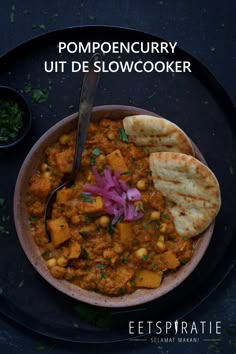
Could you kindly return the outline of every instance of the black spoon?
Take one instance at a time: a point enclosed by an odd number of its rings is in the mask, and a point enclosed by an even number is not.
[[[66,176],[64,182],[52,191],[47,201],[45,209],[44,218],[45,229],[49,240],[51,239],[48,229],[47,224],[47,220],[51,218],[52,209],[55,199],[57,191],[61,189],[66,186],[73,184],[80,167],[81,158],[85,143],[87,134],[88,127],[93,106],[96,90],[99,79],[100,73],[95,71],[94,63],[97,61],[101,61],[101,54],[95,53],[90,60],[89,65],[89,71],[85,74],[81,90],[80,102],[79,106],[77,131],[75,149],[75,153],[72,170],[71,174]]]

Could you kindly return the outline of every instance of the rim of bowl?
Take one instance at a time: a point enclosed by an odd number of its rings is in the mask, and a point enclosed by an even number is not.
[[[12,87],[0,85],[0,97],[1,99],[1,94],[6,97],[8,97],[16,100],[23,109],[25,113],[24,122],[24,126],[20,135],[15,139],[8,143],[1,143],[0,141],[0,149],[5,149],[10,148],[14,146],[24,139],[25,137],[28,133],[30,129],[32,122],[32,115],[30,107],[23,95],[18,91]]]
[[[73,284],[68,281],[55,279],[49,272],[44,260],[42,258],[38,248],[29,232],[27,236],[24,228],[28,223],[28,217],[21,221],[21,215],[22,203],[25,197],[24,191],[22,191],[22,184],[24,184],[24,179],[32,158],[40,148],[43,142],[60,128],[65,128],[75,121],[78,113],[74,113],[64,118],[46,131],[35,143],[27,155],[22,165],[18,175],[15,187],[13,204],[14,210],[14,218],[17,234],[21,245],[29,261],[37,271],[48,283],[61,292],[77,300],[93,305],[102,307],[117,308],[127,307],[140,305],[157,299],[173,290],[183,282],[193,271],[197,266],[206,252],[212,236],[215,222],[213,221],[205,231],[200,235],[196,237],[196,246],[198,248],[188,263],[169,275],[165,277],[160,287],[156,289],[138,289],[132,293],[119,296],[109,296],[83,289],[78,286]],[[138,114],[145,114],[159,117],[156,113],[143,109],[137,107],[121,105],[104,105],[93,108],[92,114],[107,112],[123,112],[127,115]],[[205,160],[198,148],[193,143],[197,158],[206,165]],[[170,276],[170,284],[163,285],[165,278]],[[30,243],[35,253],[31,253],[28,247],[28,242]]]

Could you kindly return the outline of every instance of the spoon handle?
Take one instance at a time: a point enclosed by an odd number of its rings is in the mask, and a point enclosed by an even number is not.
[[[101,53],[95,53],[91,58],[89,64],[89,70],[85,75],[83,81],[80,98],[80,103],[78,115],[78,123],[76,141],[75,152],[75,156],[73,164],[72,176],[72,180],[74,180],[78,171],[80,166],[81,158],[87,134],[88,127],[93,106],[97,85],[99,80],[100,74],[97,69],[96,73],[94,63],[97,61],[101,61]]]

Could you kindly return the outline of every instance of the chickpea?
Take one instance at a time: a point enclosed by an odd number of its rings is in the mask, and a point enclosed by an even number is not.
[[[106,160],[106,156],[104,154],[100,154],[97,158],[97,161],[101,162],[105,162]]]
[[[59,140],[60,144],[65,145],[69,143],[70,138],[68,134],[63,134],[60,138]]]
[[[165,237],[162,235],[160,235],[158,239],[158,241],[164,242],[165,241]]]
[[[167,229],[167,224],[163,223],[160,225],[160,232],[165,232]]]
[[[67,260],[65,256],[62,256],[58,258],[57,261],[57,265],[63,267],[65,267],[66,266],[68,261]]]
[[[92,178],[93,178],[93,174],[89,171],[87,177],[87,181],[90,182],[91,182]]]
[[[78,215],[73,215],[71,218],[71,220],[72,224],[76,225],[80,223],[81,219],[79,215],[77,214]]]
[[[166,250],[166,246],[164,242],[162,241],[157,241],[156,246],[157,244],[158,249],[162,251]]]
[[[136,185],[138,189],[143,191],[147,189],[148,185],[148,181],[145,179],[140,179],[137,183]]]
[[[106,162],[106,156],[103,154],[101,154],[97,157],[96,162],[97,168],[100,169],[104,166],[105,166]]]
[[[113,248],[114,252],[118,254],[121,254],[123,252],[123,248],[119,243],[115,243],[115,244]]]
[[[141,259],[145,256],[147,256],[147,249],[145,248],[141,248],[136,251],[135,252],[135,256],[140,259]]]
[[[113,140],[115,139],[115,136],[113,132],[108,132],[107,137],[108,139],[112,141]]]
[[[57,266],[55,266],[50,269],[51,273],[54,277],[58,279],[62,279],[64,276],[66,272],[66,269],[63,267]]]
[[[49,167],[47,163],[42,163],[41,166],[41,171],[44,172],[48,171]]]
[[[52,258],[48,260],[47,263],[48,268],[51,268],[57,265],[55,264],[57,263],[55,258]]]
[[[42,174],[43,178],[50,179],[51,175],[52,174],[48,171],[47,171]]]
[[[155,220],[159,220],[160,218],[160,212],[158,211],[153,211],[150,216],[150,219],[154,221]]]
[[[99,223],[101,227],[105,228],[107,227],[110,220],[108,216],[101,216],[99,219]]]
[[[65,276],[64,276],[66,280],[70,280],[75,276],[75,272],[73,268],[71,267],[67,267],[66,270]]]
[[[111,249],[107,249],[103,251],[103,257],[106,258],[112,259],[115,255],[116,256],[115,252]]]

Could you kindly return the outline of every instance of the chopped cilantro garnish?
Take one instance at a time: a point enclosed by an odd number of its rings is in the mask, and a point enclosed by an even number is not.
[[[95,198],[94,198],[89,195],[85,193],[81,193],[80,196],[80,197],[84,202],[93,203],[95,200]]]
[[[130,161],[133,165],[135,163],[135,159],[134,158],[130,158]]]
[[[186,241],[190,239],[189,238],[185,236],[181,238],[183,239],[182,240]]]
[[[162,212],[161,213],[161,217],[166,219],[170,219],[170,216]]]
[[[97,230],[92,229],[91,230],[81,231],[78,232],[82,235],[80,236],[82,236],[86,238],[86,236],[90,234],[95,232]]]
[[[122,259],[122,263],[125,264],[127,264],[128,260],[128,257],[123,257]]]
[[[81,255],[85,257],[85,258],[88,262],[90,259],[89,253],[87,252],[85,248],[81,247]]]
[[[108,226],[108,231],[111,236],[115,235],[114,234],[115,228],[116,225],[124,219],[124,217],[122,214],[117,220],[115,224],[112,224],[112,221],[109,221]]]
[[[47,257],[45,258],[50,257],[51,253],[50,251],[46,251],[41,254],[42,257]]]
[[[135,206],[136,211],[139,211],[140,210],[144,212],[144,208],[142,203],[140,202],[141,203],[136,203]]]
[[[128,140],[128,136],[126,134],[125,130],[122,128],[118,128],[119,136],[121,141],[126,142],[130,141]]]
[[[36,216],[30,216],[29,220],[29,224],[36,222],[38,219],[38,217]]]
[[[0,142],[6,142],[9,140],[15,139],[24,125],[24,112],[21,107],[18,103],[12,100],[8,99],[0,99]]]
[[[146,261],[148,259],[148,255],[143,255],[142,257],[142,261]]]
[[[91,166],[95,165],[96,161],[96,158],[92,156],[90,159],[90,164]]]
[[[41,103],[47,101],[49,93],[48,93],[47,89],[41,89],[37,88],[32,91],[32,101],[35,103]]]
[[[124,294],[124,288],[122,286],[120,289],[119,287],[118,294],[120,295]]]
[[[121,175],[129,175],[130,177],[131,173],[130,171],[124,171],[126,172],[121,172]]]
[[[108,231],[111,236],[115,235],[114,234],[114,226],[111,221],[108,223]]]
[[[99,263],[98,266],[99,269],[104,269],[104,264],[103,263]]]
[[[97,146],[92,152],[93,155],[98,156],[100,154],[100,150]]]
[[[187,261],[183,259],[179,259],[179,262],[184,265],[185,263],[186,265]]]
[[[49,94],[48,90],[45,87],[44,89],[38,88],[33,88],[31,84],[28,83],[25,87],[25,92],[26,94],[30,94],[34,103],[41,103],[47,101]]]

